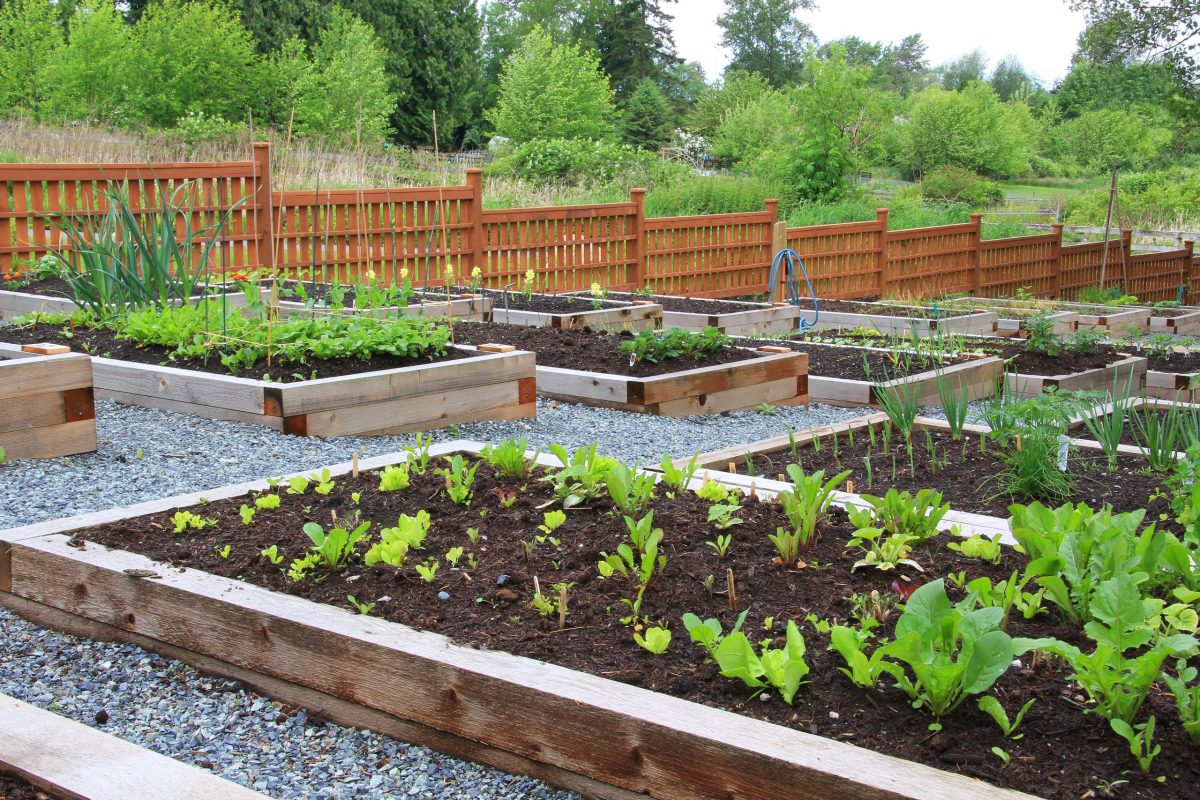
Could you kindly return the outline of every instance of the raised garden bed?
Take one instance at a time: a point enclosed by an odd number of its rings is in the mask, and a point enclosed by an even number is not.
[[[998,316],[995,335],[1024,337],[1028,334],[1024,325],[1030,317],[1041,314],[1052,324],[1051,332],[1060,335],[1072,334],[1078,327],[1079,315],[1077,311],[1055,309],[1051,304],[1040,301],[1026,301],[970,297],[962,297],[948,301],[946,306],[995,312]]]
[[[440,361],[378,355],[367,361],[348,358],[314,360],[302,365],[279,364],[254,370],[273,373],[272,381],[231,375],[215,354],[209,360],[185,359],[167,367],[170,348],[138,345],[114,337],[111,331],[78,329],[69,338],[52,326],[43,325],[33,329],[0,329],[0,339],[12,342],[42,341],[86,347],[99,354],[91,359],[96,398],[221,419],[241,420],[298,435],[325,437],[355,434],[399,433],[474,421],[536,416],[536,392],[533,354],[518,351],[482,354],[466,348],[451,347]]]
[[[1114,334],[1120,335],[1133,331],[1145,331],[1149,327],[1152,313],[1149,308],[1118,306],[1092,306],[1069,303],[1058,303],[1054,307],[1064,310],[1073,310],[1079,312],[1079,327],[1093,327],[1109,331]]]
[[[460,287],[450,287],[453,293],[476,293],[492,300],[492,318],[495,322],[536,327],[571,328],[589,328],[593,330],[617,330],[640,331],[662,327],[663,311],[661,306],[650,302],[600,299],[574,294],[560,294],[556,295],[531,293],[527,296],[523,292]]]
[[[1152,307],[1149,322],[1149,333],[1165,333],[1175,335],[1195,335],[1200,334],[1200,307],[1188,306],[1178,307]]]
[[[71,298],[71,292],[67,283],[59,278],[32,282],[15,289],[0,285],[0,320],[6,320],[34,312],[71,313],[79,308]]]
[[[857,572],[847,576],[845,519],[835,511],[817,539],[804,572],[773,566],[766,533],[785,521],[778,506],[746,501],[730,557],[720,562],[705,545],[707,505],[687,496],[654,504],[669,560],[646,595],[642,614],[676,628],[669,652],[657,658],[638,650],[619,618],[628,583],[594,578],[596,557],[626,535],[604,500],[571,510],[554,543],[519,544],[540,520],[548,491],[480,469],[475,507],[455,507],[438,497],[442,476],[413,476],[414,487],[392,500],[375,475],[347,476],[351,465],[330,466],[331,494],[295,496],[262,482],[206,492],[203,507],[194,495],[1,533],[9,545],[0,598],[29,615],[68,624],[79,619],[155,647],[193,653],[212,671],[258,675],[285,691],[294,686],[371,719],[399,718],[416,740],[540,775],[598,797],[745,798],[811,798],[1014,798],[1028,796],[974,780],[957,771],[1062,800],[1081,796],[1100,781],[1129,780],[1126,797],[1177,797],[1187,791],[1196,756],[1160,694],[1147,701],[1161,721],[1155,740],[1164,746],[1154,765],[1166,782],[1143,778],[1103,720],[1061,700],[1068,672],[1055,659],[1007,670],[994,690],[1011,716],[1026,698],[1036,698],[1018,740],[1007,740],[971,702],[944,718],[936,737],[927,730],[931,718],[894,691],[863,692],[839,675],[838,658],[800,617],[810,609],[820,618],[850,616],[848,593],[887,595],[897,573]],[[447,567],[430,584],[381,566],[364,569],[355,558],[344,572],[296,585],[247,566],[264,560],[254,552],[269,541],[290,557],[310,546],[294,522],[347,509],[350,491],[360,492],[360,514],[385,520],[429,509],[433,523],[423,548],[438,559],[447,546],[470,547],[478,565]],[[774,689],[764,701],[739,683],[722,678],[677,623],[681,609],[718,617],[726,629],[737,614],[750,608],[745,631],[781,630],[785,620],[804,626],[812,685],[801,687],[795,707],[782,703]],[[995,568],[957,554],[935,539],[912,553],[936,574],[959,570],[999,579],[1024,566],[1020,555],[1007,551]],[[544,592],[557,579],[570,583],[570,610],[562,627],[526,606],[540,574]],[[249,492],[279,495],[283,506],[247,528],[238,517]],[[176,536],[170,532],[171,510],[187,508],[219,521],[213,529]],[[1010,622],[1013,635],[1079,635],[1048,617]],[[726,568],[735,575],[737,599],[704,588],[697,576]],[[375,605],[369,618],[347,612],[346,592]],[[164,540],[170,551],[161,562],[122,550],[150,552]],[[233,545],[227,559],[213,553],[214,536]],[[987,752],[993,743],[1011,756],[1007,766]],[[395,455],[362,463],[364,470],[401,460]],[[85,544],[95,538],[121,544],[122,551]],[[544,724],[514,725],[514,710]],[[507,509],[501,504],[510,491],[518,498]],[[483,535],[468,541],[467,524]]]
[[[765,403],[776,405],[808,404],[807,355],[791,352],[762,352],[745,348],[724,346],[718,352],[696,357],[685,356],[652,363],[647,361],[632,363],[630,354],[620,349],[621,343],[632,341],[633,335],[569,329],[534,328],[514,325],[461,323],[455,326],[456,341],[478,344],[494,342],[532,351],[537,354],[537,393],[559,400],[663,416],[689,416],[755,408]]]
[[[937,332],[967,334],[990,334],[996,330],[997,315],[992,312],[970,312],[951,309],[939,309],[936,319],[932,309],[894,304],[820,299],[818,303],[819,315],[816,325],[816,329],[841,328],[865,328],[888,334],[908,334],[914,332],[923,336]]]
[[[935,404],[939,398],[937,386],[939,375],[959,390],[966,388],[972,401],[993,396],[1004,371],[1004,364],[998,357],[968,354],[948,357],[942,365],[935,365],[936,357],[929,355],[908,361],[894,351],[881,348],[847,346],[790,340],[745,339],[750,346],[783,348],[807,354],[809,358],[809,400],[845,406],[877,405],[878,392],[902,386],[906,392],[916,392],[922,405]]]
[[[267,800],[265,796],[218,777],[200,768],[193,767],[5,695],[0,696],[0,776],[0,797],[12,800],[34,800],[50,794],[53,798],[95,800],[198,800],[202,798],[220,798],[224,800]]]
[[[855,492],[881,495],[890,489],[914,492],[934,486],[968,525],[981,521],[973,515],[1000,519],[1007,518],[1010,504],[1032,502],[1032,498],[1001,494],[993,478],[1003,469],[999,446],[990,441],[980,442],[987,434],[987,428],[967,425],[962,440],[954,441],[944,420],[917,417],[912,442],[913,459],[911,463],[901,434],[893,430],[885,448],[885,432],[891,429],[885,414],[876,415],[795,434],[780,436],[699,455],[698,464],[709,469],[741,473],[743,486],[749,479],[778,479],[790,464],[799,463],[807,473],[822,468],[827,475],[850,469],[849,483]],[[1147,474],[1144,461],[1132,447],[1119,458],[1117,472],[1108,472],[1098,447],[1086,446],[1071,454],[1068,464],[1072,474],[1078,476],[1073,502],[1086,502],[1095,509],[1110,503],[1118,512],[1147,508],[1147,520],[1170,511],[1169,499],[1154,496],[1162,486],[1164,476]],[[874,445],[866,428],[874,428]],[[870,459],[872,466],[869,473],[863,459]],[[688,458],[678,458],[675,464],[687,464]]]
[[[30,345],[31,350],[0,344],[0,446],[4,460],[31,458],[49,458],[93,451],[97,448],[91,359],[85,355],[67,352],[60,346],[41,347]]]
[[[778,304],[682,297],[667,295],[639,295],[610,292],[607,297],[627,301],[646,300],[661,306],[663,310],[662,326],[668,328],[675,327],[687,330],[702,330],[711,326],[730,336],[751,336],[796,330],[802,309],[790,304]]]

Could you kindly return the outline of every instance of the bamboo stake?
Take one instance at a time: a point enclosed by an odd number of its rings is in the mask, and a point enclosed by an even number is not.
[[[1111,171],[1110,192],[1109,202],[1107,207],[1103,245],[1101,269],[1099,283],[1099,287],[1102,291],[1104,288],[1108,258],[1109,247],[1108,247],[1113,209],[1117,190],[1117,181],[1118,167],[1113,166]]]

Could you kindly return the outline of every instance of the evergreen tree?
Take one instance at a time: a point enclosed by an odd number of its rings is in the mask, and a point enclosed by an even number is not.
[[[816,37],[811,28],[795,16],[800,9],[810,10],[816,6],[812,0],[728,0],[725,13],[718,17],[717,22],[724,32],[721,44],[732,50],[732,58],[726,71],[756,72],[765,78],[772,86],[779,87],[793,83],[799,79],[802,70],[805,48],[816,43]]]
[[[670,69],[680,62],[670,29],[671,16],[661,8],[663,0],[615,0],[602,20],[597,45],[601,66],[608,75],[617,98],[622,102],[628,99],[643,80],[648,78],[660,83],[666,80]]]
[[[1009,55],[1000,61],[994,69],[990,80],[990,84],[1002,101],[1007,102],[1017,97],[1027,97],[1036,87],[1036,79],[1026,71],[1015,55]]]
[[[656,151],[670,141],[673,131],[673,111],[668,100],[656,83],[649,78],[644,78],[629,97],[622,120],[622,137],[626,143],[648,150]]]
[[[238,0],[237,4],[243,24],[253,33],[259,53],[265,54],[279,51],[288,39],[296,36],[310,46],[317,41],[319,33],[329,22],[329,8],[317,0]]]
[[[48,78],[48,67],[54,63],[64,43],[63,31],[57,11],[48,0],[7,0],[0,8],[0,106],[10,112],[39,113],[51,89]]]
[[[987,58],[983,51],[977,48],[945,64],[939,68],[942,87],[949,91],[960,91],[973,82],[984,82],[987,65]]]
[[[470,118],[473,94],[478,86],[479,73],[480,17],[473,0],[340,0],[341,5],[368,23],[378,36],[387,54],[387,70],[390,80],[389,90],[399,99],[389,121],[397,139],[402,143],[418,145],[433,144],[432,111],[437,110],[439,141],[448,147],[463,131]]]

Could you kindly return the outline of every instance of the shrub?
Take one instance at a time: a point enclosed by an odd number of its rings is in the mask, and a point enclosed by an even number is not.
[[[778,183],[754,177],[744,176],[705,176],[690,172],[684,175],[670,177],[656,185],[648,192],[646,200],[646,215],[652,217],[746,212],[762,209],[764,198],[779,198],[784,190]]]
[[[555,182],[574,184],[609,182],[620,177],[631,185],[647,183],[653,166],[657,160],[655,156],[632,147],[603,140],[566,139],[559,138],[534,140],[518,146],[506,156],[494,162],[487,169],[489,175],[517,175],[532,181]]]
[[[985,179],[968,169],[959,166],[945,165],[934,168],[927,173],[921,183],[921,193],[926,199],[941,203],[964,203],[974,208],[1000,204],[1004,199],[1004,192],[998,183]]]

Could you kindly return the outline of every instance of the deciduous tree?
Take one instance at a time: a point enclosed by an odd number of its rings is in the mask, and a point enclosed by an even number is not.
[[[716,21],[723,30],[722,45],[731,49],[733,55],[726,71],[756,72],[765,78],[772,86],[779,87],[795,82],[800,75],[806,48],[816,44],[816,37],[810,27],[796,17],[800,9],[810,10],[816,6],[812,0],[728,0],[725,11]]]

